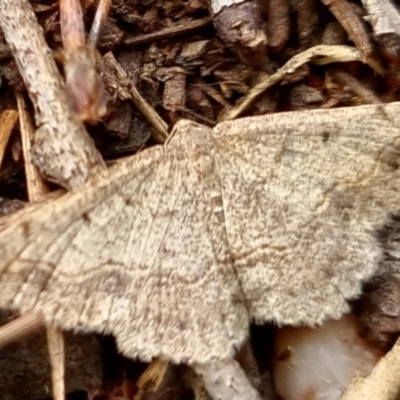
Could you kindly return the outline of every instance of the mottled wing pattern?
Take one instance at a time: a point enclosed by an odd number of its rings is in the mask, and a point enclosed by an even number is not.
[[[214,156],[221,182],[227,234],[233,258],[251,315],[257,321],[274,320],[280,324],[316,324],[329,317],[338,318],[348,309],[347,300],[360,294],[361,279],[369,277],[376,266],[381,253],[374,237],[374,231],[385,223],[387,212],[400,210],[400,120],[399,103],[381,106],[367,106],[343,109],[285,113],[245,119],[220,124],[213,131]]]
[[[248,318],[227,245],[221,205],[220,186],[213,173],[213,161],[209,154],[207,129],[194,124],[181,123],[182,132],[177,131],[168,148],[159,147],[150,149],[120,164],[110,171],[89,182],[86,189],[69,193],[59,200],[19,219],[18,223],[0,232],[0,306],[17,308],[22,311],[35,310],[42,312],[47,322],[62,328],[113,334],[121,351],[127,356],[144,360],[159,356],[177,362],[206,362],[213,358],[228,358],[246,337],[248,326]]]

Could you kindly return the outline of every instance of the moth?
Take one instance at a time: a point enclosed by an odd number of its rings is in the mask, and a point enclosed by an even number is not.
[[[206,363],[230,358],[247,337],[249,321],[297,325],[316,325],[329,318],[338,318],[349,310],[348,301],[360,295],[362,282],[374,274],[382,253],[375,234],[399,208],[400,102],[338,109],[281,113],[220,123],[213,129],[185,120],[178,122],[169,145],[152,147],[121,162],[88,181],[85,187],[71,192],[49,204],[32,206],[5,219],[0,234],[0,308],[42,312],[47,324],[68,330],[114,334],[120,351],[126,356],[143,360],[159,357],[178,363]]]

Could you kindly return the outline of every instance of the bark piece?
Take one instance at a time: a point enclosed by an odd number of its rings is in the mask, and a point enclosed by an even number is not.
[[[300,84],[291,89],[289,94],[289,98],[292,110],[312,109],[321,106],[324,101],[324,97],[320,90],[303,84]]]
[[[277,52],[281,51],[286,44],[289,38],[290,34],[289,4],[288,0],[269,0],[269,7],[267,28],[268,38],[268,45],[273,52]]]
[[[145,145],[152,133],[151,127],[138,110],[136,110],[130,101],[118,101],[113,108],[110,109],[111,115],[110,119],[106,123],[106,134],[101,137],[96,143],[106,157],[110,156],[114,157],[119,154],[124,154],[131,153],[136,150]]]
[[[255,67],[261,66],[266,54],[267,40],[258,3],[254,0],[236,1],[222,0],[211,0],[211,9],[213,14],[214,22],[220,37],[225,44],[238,54],[241,60],[245,63]]]
[[[368,17],[366,18],[372,25],[374,33],[374,37],[382,46],[390,60],[399,63],[400,41],[400,15],[398,10],[391,0],[361,0],[368,13]]]

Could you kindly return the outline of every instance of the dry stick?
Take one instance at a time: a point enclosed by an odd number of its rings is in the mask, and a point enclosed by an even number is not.
[[[32,164],[31,149],[31,145],[34,135],[34,130],[30,120],[26,105],[22,94],[16,93],[17,104],[20,117],[20,126],[22,147],[25,163],[25,172],[27,185],[28,197],[30,202],[41,202],[48,192],[48,188],[46,183],[42,178],[37,168]]]
[[[22,94],[16,93],[17,104],[20,117],[20,126],[22,145],[25,163],[25,170],[29,201],[32,202],[40,202],[45,198],[48,192],[48,188],[46,183],[41,176],[37,168],[32,164],[31,151],[31,144],[34,134],[34,129],[31,123],[28,111]],[[47,338],[50,361],[52,368],[52,381],[53,395],[55,400],[65,400],[65,388],[64,377],[65,363],[64,340],[62,331],[56,328],[46,327],[47,334]]]
[[[212,19],[208,17],[204,18],[193,21],[188,22],[184,24],[178,24],[174,26],[152,33],[134,37],[124,40],[123,43],[126,46],[134,46],[165,39],[177,35],[185,34],[204,27],[212,23]]]
[[[152,137],[157,141],[161,143],[165,141],[168,136],[168,127],[166,123],[146,101],[140,94],[136,88],[134,84],[128,77],[126,73],[110,51],[103,58],[104,62],[112,69],[120,82],[126,82],[129,87],[130,97],[133,103],[136,107],[144,116],[147,120],[154,128],[157,134]]]
[[[233,400],[262,400],[260,395],[249,382],[244,372],[236,360],[231,359],[224,361],[217,361],[207,364],[198,364],[194,366],[195,371],[203,378],[206,389],[214,399]]]
[[[355,48],[346,46],[335,46],[319,45],[308,49],[305,51],[296,55],[285,64],[274,74],[264,81],[261,82],[252,88],[241,102],[222,117],[221,120],[232,120],[236,118],[246,110],[247,108],[258,96],[271,87],[284,79],[287,75],[292,73],[297,69],[306,63],[311,62],[321,65],[338,62],[362,61],[359,51]],[[374,65],[376,71],[382,73],[382,70],[376,65]]]
[[[80,47],[85,47],[86,45],[85,32],[83,20],[83,13],[80,0],[60,0],[59,4],[60,6],[60,19],[61,35],[64,49],[70,50],[75,50]]]
[[[381,102],[372,91],[367,87],[362,85],[356,78],[345,71],[335,69],[328,72],[328,77],[332,79],[335,82],[339,84],[342,88],[346,88],[346,91],[352,93],[359,99],[358,103],[365,104],[381,104]]]
[[[101,35],[102,30],[106,22],[111,6],[112,0],[100,0],[98,5],[92,26],[90,32],[88,40],[88,47],[92,48],[96,48]]]
[[[400,392],[400,339],[398,339],[396,343],[389,353],[386,354],[377,364],[369,376],[365,378],[357,377],[351,381],[341,399],[342,400],[397,400]]]
[[[368,20],[371,24],[373,28],[375,36],[379,36],[389,34],[394,34],[398,36],[400,35],[400,18],[399,11],[393,4],[390,0],[361,0],[365,8],[369,15]]]
[[[99,152],[95,148],[83,125],[76,120],[72,115],[65,87],[44,37],[43,32],[37,21],[36,17],[28,0],[0,0],[0,25],[17,63],[20,72],[33,104],[35,112],[36,131],[33,146],[33,162],[43,175],[69,189],[83,185],[88,178],[95,175],[104,168],[104,163]]]
[[[52,372],[52,382],[53,396],[54,400],[65,400],[65,346],[64,336],[62,331],[56,328],[50,327],[46,327],[47,339],[49,353]]]
[[[39,314],[36,312],[29,312],[14,320],[8,323],[0,328],[0,348],[4,347],[10,344],[20,340],[38,330],[44,326],[44,320],[41,314]]]
[[[4,157],[5,150],[9,140],[12,131],[18,118],[18,112],[11,110],[6,110],[1,113],[0,119],[0,168]]]
[[[355,45],[359,50],[362,56],[363,62],[367,62],[373,52],[373,48],[369,38],[367,28],[360,15],[358,15],[356,5],[346,0],[321,0],[329,9],[346,31],[351,41],[353,41]]]

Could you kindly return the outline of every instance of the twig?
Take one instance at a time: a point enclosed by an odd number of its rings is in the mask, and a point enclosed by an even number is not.
[[[166,123],[146,101],[140,94],[136,88],[135,84],[129,79],[126,73],[111,52],[104,55],[103,60],[114,72],[117,77],[120,84],[125,84],[128,88],[131,99],[133,103],[155,129],[156,133],[153,137],[157,142],[163,143],[168,136],[168,127]]]
[[[9,140],[12,131],[18,118],[18,112],[11,110],[5,110],[0,117],[0,168],[4,157],[5,150]]]
[[[90,32],[88,40],[88,47],[94,49],[96,48],[101,35],[102,30],[106,22],[111,6],[112,0],[100,0],[98,5],[92,26]]]
[[[356,5],[346,0],[321,0],[329,9],[346,31],[351,41],[353,41],[355,45],[361,53],[363,62],[366,62],[371,57],[373,49],[367,31],[366,26],[361,17],[356,11]]]
[[[33,145],[33,161],[43,175],[69,189],[83,185],[89,177],[94,175],[104,167],[104,163],[99,153],[95,148],[83,125],[73,117],[65,88],[43,34],[28,0],[1,0],[0,5],[0,26],[16,60],[20,72],[34,106],[37,129]]]
[[[340,85],[340,91],[344,90],[348,93],[352,93],[357,100],[354,105],[367,104],[380,104],[381,102],[370,89],[364,86],[354,77],[345,71],[335,69],[328,72],[328,75],[332,80]]]
[[[31,312],[25,314],[1,327],[0,332],[0,348],[4,347],[10,344],[20,340],[38,330],[44,327],[44,321],[42,316],[36,312]]]
[[[22,94],[16,92],[15,94],[20,118],[19,119],[22,147],[25,163],[25,172],[29,202],[41,202],[48,192],[48,188],[46,183],[42,178],[37,168],[32,164],[31,147],[31,143],[34,137],[34,130],[30,120],[26,105]]]
[[[46,330],[48,347],[52,372],[52,384],[53,396],[54,400],[65,400],[65,381],[64,377],[65,371],[65,343],[64,336],[62,331],[56,328],[51,327],[47,327]]]
[[[190,21],[184,24],[181,23],[171,27],[152,33],[133,37],[125,39],[122,43],[126,46],[134,46],[156,41],[178,35],[185,34],[212,24],[212,18],[207,17],[193,21]]]
[[[225,361],[217,361],[206,364],[198,364],[194,366],[195,371],[202,377],[207,390],[214,399],[225,400],[262,400],[260,395],[252,385],[251,385],[244,372],[236,361],[232,359],[229,359]]]
[[[305,51],[296,55],[285,64],[274,74],[269,77],[269,78],[253,87],[244,98],[241,103],[230,110],[227,114],[223,116],[221,120],[231,120],[236,118],[245,111],[250,104],[261,94],[269,88],[281,81],[289,74],[293,73],[297,69],[306,63],[311,62],[321,65],[337,62],[361,61],[361,57],[359,51],[353,47],[343,46],[333,46],[319,45],[308,49]]]
[[[400,392],[400,339],[398,339],[392,350],[383,357],[377,364],[369,376],[365,378],[358,377],[352,380],[341,399],[342,400],[397,400]]]

